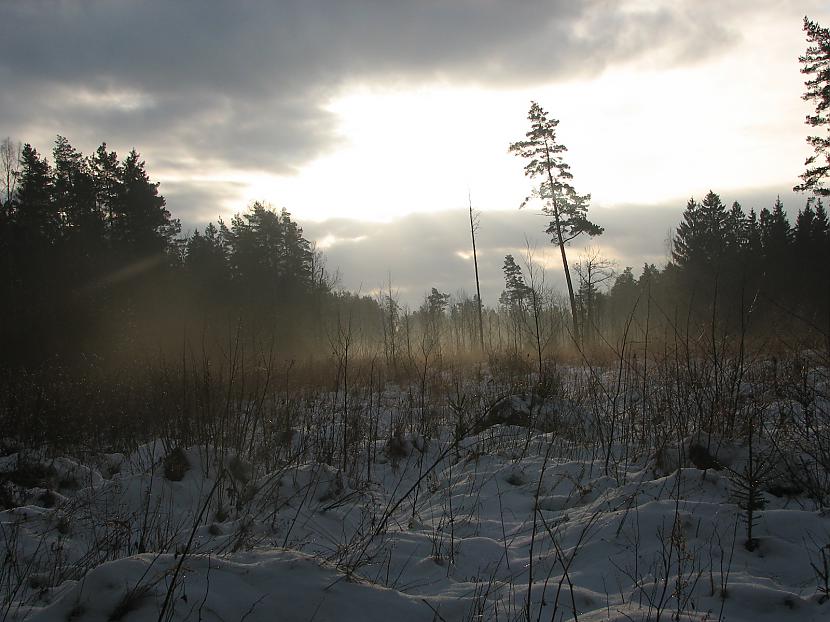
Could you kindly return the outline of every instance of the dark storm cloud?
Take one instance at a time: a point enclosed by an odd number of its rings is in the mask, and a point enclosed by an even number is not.
[[[524,0],[422,0],[320,0],[221,2],[217,1],[33,0],[0,3],[0,79],[0,130],[25,140],[42,140],[60,132],[79,143],[109,140],[174,160],[197,156],[207,163],[285,174],[334,145],[334,121],[322,106],[343,86],[353,81],[388,81],[448,80],[491,85],[516,85],[600,72],[609,65],[638,57],[647,50],[670,64],[679,59],[700,59],[734,38],[727,17],[708,2],[672,3],[670,7],[634,11],[613,0]]]

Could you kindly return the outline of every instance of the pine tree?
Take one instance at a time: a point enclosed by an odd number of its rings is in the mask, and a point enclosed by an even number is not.
[[[312,285],[312,276],[311,269],[312,253],[310,243],[303,236],[303,230],[297,223],[292,220],[289,212],[284,208],[280,210],[279,222],[282,229],[281,264],[281,274],[283,286],[297,293],[305,293]]]
[[[118,187],[119,193],[114,211],[113,232],[115,240],[133,255],[139,256],[158,255],[168,250],[174,237],[181,231],[178,220],[173,219],[167,209],[164,197],[158,194],[158,183],[151,182],[145,168],[145,163],[133,149],[122,164],[120,183]]]
[[[521,267],[516,263],[514,258],[511,254],[507,254],[504,259],[503,270],[505,281],[505,289],[500,297],[500,301],[504,306],[511,307],[520,307],[526,299],[529,293],[529,288],[525,282]]]
[[[419,311],[424,320],[428,335],[434,340],[438,339],[441,331],[442,321],[445,311],[449,304],[450,295],[439,291],[433,286],[429,295],[427,295]],[[458,308],[453,311],[459,312]]]
[[[800,177],[803,182],[794,187],[795,191],[811,191],[818,195],[830,195],[830,189],[824,186],[824,181],[830,171],[830,116],[826,113],[830,105],[830,29],[822,27],[805,17],[803,27],[809,45],[804,55],[799,57],[802,66],[800,71],[809,77],[805,82],[806,90],[802,98],[814,104],[815,112],[806,116],[806,124],[817,130],[824,130],[823,134],[808,136],[807,141],[815,152],[805,160],[805,171]]]
[[[69,236],[75,239],[88,252],[102,233],[103,221],[96,204],[96,191],[89,160],[73,147],[65,137],[58,136],[53,150],[54,168],[53,192],[55,208],[60,215]]]
[[[97,208],[105,219],[108,228],[112,234],[118,210],[118,202],[122,192],[121,188],[123,175],[116,151],[108,151],[106,143],[102,143],[91,158],[90,165],[95,189]]]
[[[56,240],[59,234],[60,223],[58,215],[52,204],[52,171],[47,161],[41,158],[36,149],[27,143],[23,147],[21,159],[21,169],[14,208],[16,225],[22,230],[23,238],[40,240],[51,244]]]
[[[505,288],[499,297],[499,303],[507,312],[510,322],[509,326],[512,334],[512,345],[516,355],[520,350],[522,327],[531,295],[530,287],[526,284],[521,268],[515,261],[513,255],[509,254],[504,257],[503,269],[505,284]]]
[[[508,151],[528,160],[524,168],[525,175],[532,179],[538,177],[543,180],[533,194],[544,202],[543,212],[552,218],[546,232],[552,236],[552,242],[559,247],[569,295],[572,316],[574,339],[580,344],[576,301],[565,246],[570,241],[582,234],[593,236],[601,234],[604,229],[586,219],[591,195],[578,195],[570,182],[573,176],[562,155],[568,149],[557,140],[556,131],[559,121],[549,117],[537,102],[531,102],[528,118],[531,128],[526,134],[526,140],[512,143]],[[529,202],[527,198],[522,205]]]
[[[225,229],[223,236],[227,241],[229,253],[229,265],[231,277],[249,300],[270,305],[307,293],[312,287],[312,265],[313,255],[310,244],[302,235],[302,229],[290,219],[290,214],[284,209],[279,213],[263,203],[255,202],[247,213],[235,216],[232,220],[230,229]]]
[[[818,286],[815,290],[817,305],[817,310],[820,316],[824,318],[830,327],[830,221],[820,198],[816,203],[812,237],[815,250],[815,257],[814,262],[817,272],[816,282]]]
[[[449,303],[450,295],[442,292],[433,287],[426,299],[425,309],[431,317],[435,317],[443,315]]]

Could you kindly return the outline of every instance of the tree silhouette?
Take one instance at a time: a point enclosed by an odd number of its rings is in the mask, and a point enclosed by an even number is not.
[[[3,211],[3,215],[7,218],[11,218],[11,208],[12,198],[15,196],[17,180],[19,173],[22,145],[18,142],[12,141],[10,137],[5,137],[0,144],[0,186]]]
[[[532,102],[528,114],[530,129],[526,134],[526,140],[516,142],[509,145],[509,151],[529,161],[524,168],[525,175],[532,179],[539,177],[543,179],[532,195],[544,201],[543,213],[552,218],[546,232],[552,236],[552,242],[559,247],[570,300],[574,338],[579,343],[579,334],[576,301],[565,247],[567,243],[582,234],[600,235],[604,230],[587,219],[587,211],[591,195],[578,195],[570,182],[573,176],[568,165],[561,154],[567,151],[566,147],[557,141],[556,131],[559,121],[550,118],[537,102]],[[522,207],[529,201],[529,197],[522,203]]]
[[[483,313],[480,284],[476,244],[476,232],[479,224],[477,216],[474,213],[469,193],[468,195],[470,226],[476,285],[476,299],[478,320],[479,338],[479,346],[482,353],[484,352]]]
[[[197,229],[187,241],[185,247],[184,269],[191,286],[194,290],[196,296],[202,301],[210,301],[217,302],[227,295],[227,287],[229,280],[228,249],[223,232],[228,231],[220,220],[218,229],[213,223],[209,223],[202,234]]]
[[[504,259],[503,270],[505,281],[505,289],[500,297],[500,302],[504,305],[510,307],[521,306],[529,294],[529,288],[525,282],[521,267],[515,261],[514,257],[509,253]]]
[[[112,230],[120,196],[123,175],[117,153],[113,151],[108,151],[106,143],[102,143],[90,160],[90,165],[95,187],[96,201],[98,209],[105,219],[109,230]]]
[[[132,150],[125,160],[122,166],[116,206],[113,215],[112,232],[116,242],[136,256],[158,255],[167,250],[174,237],[180,232],[180,225],[178,220],[173,219],[167,209],[164,197],[158,194],[158,183],[150,181],[144,162],[136,151]]]
[[[249,303],[271,308],[275,305],[305,295],[313,287],[313,255],[310,244],[302,235],[302,229],[290,219],[290,215],[284,208],[279,213],[263,203],[255,202],[246,213],[233,216],[230,229],[222,229],[222,236],[227,247],[230,276],[237,292]]]
[[[601,306],[603,295],[599,288],[614,277],[614,262],[600,254],[599,248],[587,248],[582,258],[574,265],[579,281],[579,286],[577,296],[578,307],[582,313],[582,323],[583,329],[581,333],[582,338],[588,341],[593,337],[598,327],[598,312]]]
[[[40,156],[36,149],[27,143],[23,148],[21,158],[21,169],[14,208],[15,222],[22,231],[24,238],[50,243],[57,238],[60,222],[57,214],[54,210],[52,204],[52,171],[47,161]]]
[[[63,243],[68,246],[66,250],[80,277],[84,278],[91,269],[103,245],[105,223],[97,204],[95,183],[89,160],[73,147],[65,137],[58,136],[53,150],[54,168],[54,176],[52,188],[54,208],[61,219]]]
[[[823,134],[808,136],[807,141],[815,152],[805,160],[805,171],[800,175],[801,183],[795,186],[795,191],[811,191],[818,195],[830,195],[830,188],[825,187],[824,181],[830,171],[830,117],[826,114],[830,104],[830,29],[821,26],[805,17],[803,27],[809,45],[804,55],[799,57],[802,66],[800,71],[809,77],[805,82],[806,90],[802,99],[813,103],[815,107],[814,114],[808,114],[805,121],[810,127],[819,130],[824,130]]]
[[[794,261],[799,267],[796,276],[803,294],[801,304],[809,303],[809,298],[816,298],[818,310],[826,307],[828,294],[830,290],[828,286],[828,265],[830,265],[830,226],[824,206],[820,200],[816,202],[812,196],[804,209],[798,212],[792,235]]]
[[[727,247],[731,240],[736,240],[737,236],[733,230],[728,234],[730,221],[741,222],[735,216],[727,212],[719,196],[710,190],[702,202],[698,204],[692,197],[688,202],[674,240],[672,259],[681,267],[696,275],[713,273],[720,269]]]
[[[760,226],[762,257],[761,270],[764,281],[765,289],[770,293],[776,293],[780,295],[790,287],[789,277],[792,273],[792,233],[789,221],[779,196],[771,211],[765,207],[760,214]]]

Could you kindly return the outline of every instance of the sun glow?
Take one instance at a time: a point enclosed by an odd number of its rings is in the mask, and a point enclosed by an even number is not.
[[[732,189],[778,185],[785,189],[792,186],[808,148],[803,141],[804,104],[798,96],[802,89],[797,60],[802,44],[797,23],[788,39],[771,37],[771,26],[749,24],[736,47],[716,60],[673,69],[628,65],[590,79],[519,90],[431,85],[410,88],[361,85],[347,89],[328,104],[327,110],[336,116],[340,140],[336,149],[301,167],[295,175],[236,174],[233,179],[243,187],[244,201],[266,200],[304,220],[343,218],[388,222],[410,213],[466,208],[469,190],[474,206],[481,211],[516,208],[534,185],[522,175],[523,162],[506,152],[509,143],[524,137],[527,106],[533,98],[560,121],[559,138],[566,145],[577,191],[592,194],[594,205],[671,204],[713,188],[725,193]],[[760,39],[768,42],[760,47],[752,43]]]

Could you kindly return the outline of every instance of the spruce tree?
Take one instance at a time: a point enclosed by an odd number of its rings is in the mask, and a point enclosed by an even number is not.
[[[802,303],[810,305],[813,311],[821,310],[828,292],[828,266],[830,262],[830,227],[824,207],[819,200],[814,208],[814,197],[811,197],[803,210],[798,212],[792,235],[792,244],[794,248],[794,255],[798,268],[796,275],[801,288],[799,295]]]
[[[802,259],[799,263],[804,265],[804,262],[808,261],[813,252],[814,236],[816,229],[816,213],[812,206],[812,202],[808,201],[804,209],[799,211],[797,216],[793,234],[794,243],[796,248],[797,255]]]
[[[672,259],[679,266],[683,268],[694,261],[700,245],[700,241],[703,236],[703,227],[700,207],[693,197],[688,201],[683,214],[683,219],[679,225],[672,243]]]
[[[794,283],[791,278],[793,272],[792,239],[792,233],[789,222],[779,196],[771,211],[765,207],[760,214],[759,224],[762,254],[761,269],[764,288],[768,295],[779,298],[788,293]]]
[[[746,224],[746,245],[745,250],[747,255],[752,258],[756,258],[760,255],[761,249],[761,238],[760,225],[758,220],[758,216],[754,209],[751,209]]]
[[[672,256],[675,263],[695,276],[710,276],[720,271],[730,239],[737,236],[728,234],[730,219],[735,219],[734,214],[728,213],[719,196],[710,190],[702,202],[698,204],[692,197],[688,202],[673,242]]]
[[[748,244],[748,221],[747,217],[739,203],[735,201],[727,215],[725,223],[726,227],[725,239],[726,245],[726,251],[729,257],[733,261],[739,259],[741,252]]]
[[[762,210],[760,218],[761,243],[768,263],[779,261],[786,257],[791,241],[791,231],[789,222],[779,196],[771,211],[766,208]]]

